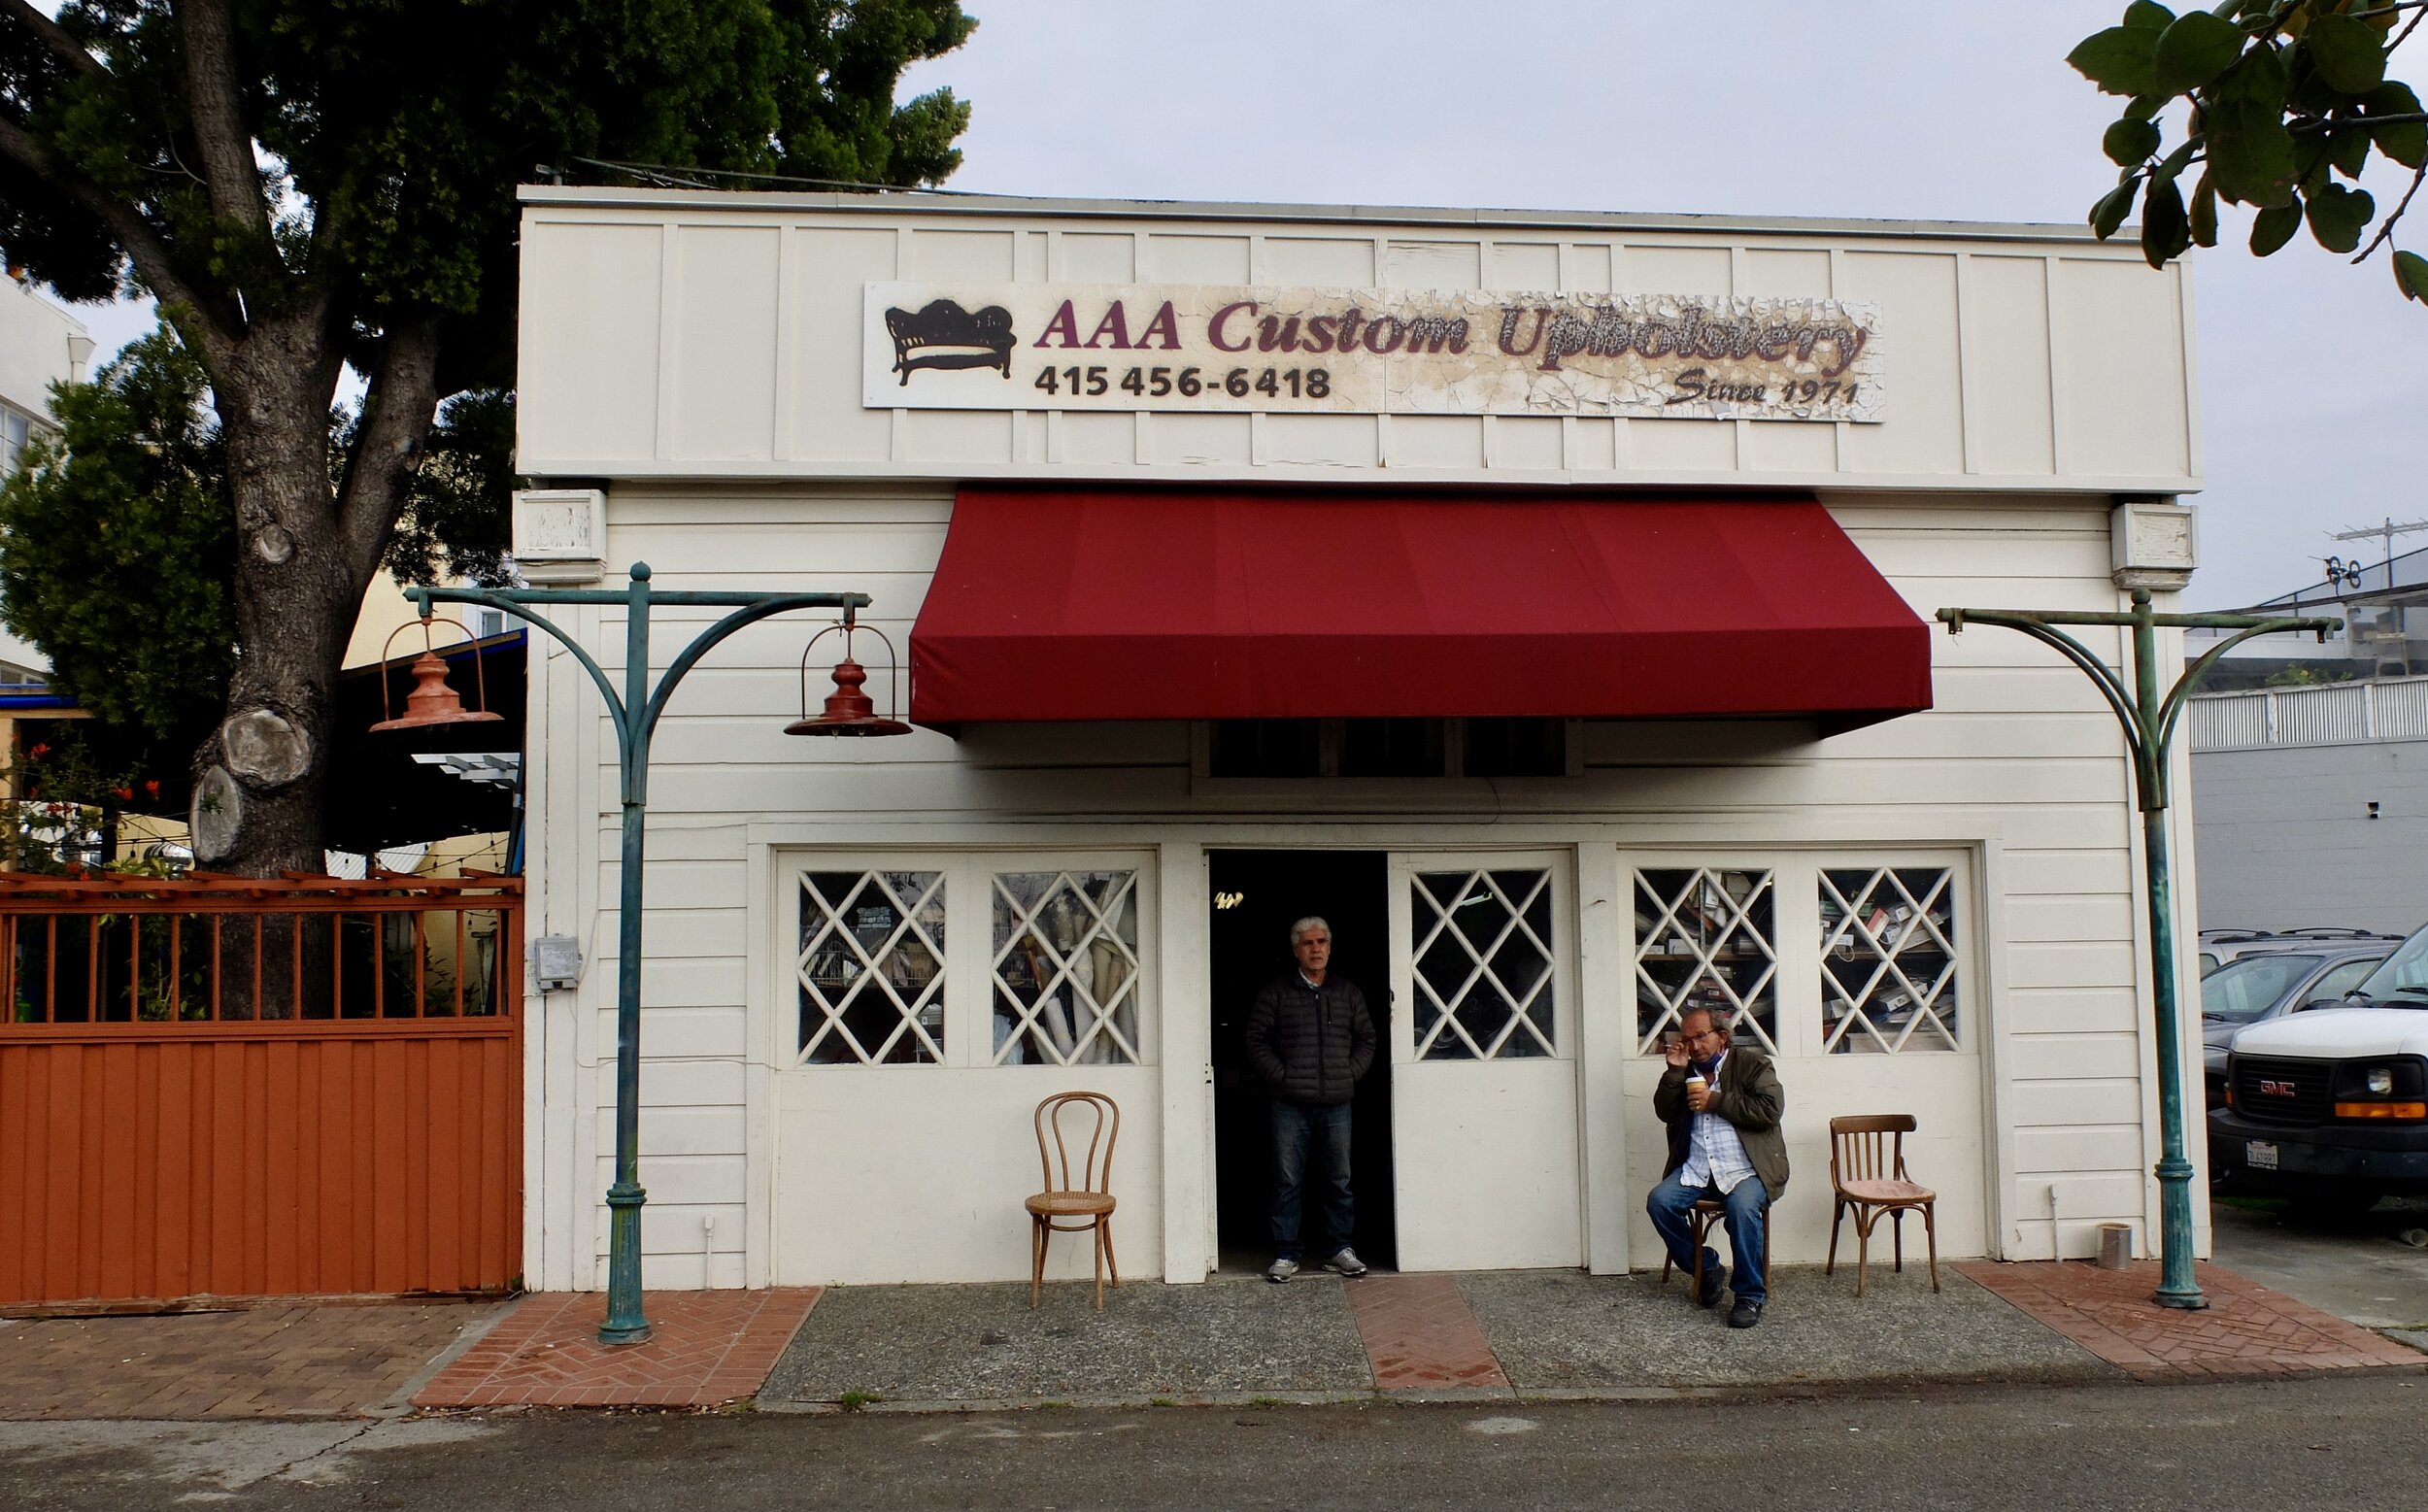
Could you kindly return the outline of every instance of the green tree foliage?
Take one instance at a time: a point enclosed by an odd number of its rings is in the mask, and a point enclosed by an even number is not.
[[[236,660],[236,629],[230,584],[237,532],[225,487],[224,456],[202,368],[165,329],[130,344],[88,384],[55,386],[52,405],[62,430],[29,442],[20,470],[0,487],[0,607],[11,629],[42,648],[51,660],[51,683],[107,725],[140,741],[183,740],[185,750],[214,722]]]
[[[2209,11],[2175,12],[2150,0],[2135,0],[2118,24],[2083,40],[2067,60],[2104,92],[2127,99],[2123,114],[2104,134],[2103,149],[2120,168],[2118,184],[2093,206],[2089,219],[2102,240],[2115,234],[2140,202],[2143,254],[2155,268],[2197,246],[2217,244],[2219,202],[2252,209],[2249,248],[2263,257],[2286,246],[2306,225],[2319,246],[2364,260],[2390,238],[2428,171],[2428,116],[2411,86],[2388,76],[2394,55],[2428,15],[2428,0],[2227,0]],[[2356,185],[2373,152],[2412,171],[2411,188],[2381,219],[2373,196]],[[2407,298],[2428,301],[2428,258],[2396,249],[2389,257],[2398,286]],[[2178,99],[2190,102],[2178,142],[2167,141],[2166,116]]]
[[[600,158],[898,185],[935,182],[953,170],[967,109],[944,90],[898,105],[892,96],[905,65],[957,48],[973,26],[955,0],[66,0],[52,17],[27,0],[0,0],[0,253],[69,299],[149,291],[209,382],[235,536],[226,559],[237,650],[220,722],[194,756],[196,842],[209,866],[260,873],[317,865],[333,678],[365,586],[384,562],[408,574],[492,569],[503,533],[505,386],[512,383],[518,185],[542,168]],[[329,425],[341,375],[351,367],[364,382],[359,413]]]

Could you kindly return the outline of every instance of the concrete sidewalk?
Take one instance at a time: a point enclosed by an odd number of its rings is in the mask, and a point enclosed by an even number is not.
[[[587,1405],[709,1408],[753,1401],[762,1411],[967,1409],[1036,1405],[1403,1399],[1650,1398],[1682,1394],[1882,1389],[1953,1382],[2170,1380],[2428,1366],[2428,1357],[2211,1265],[2200,1272],[2216,1304],[2204,1313],[2170,1312],[2147,1301],[2153,1267],[2105,1273],[2084,1262],[1943,1264],[1936,1294],[1922,1266],[1873,1270],[1860,1299],[1850,1273],[1781,1267],[1762,1325],[1742,1331],[1688,1302],[1684,1277],[1595,1277],[1571,1270],[1302,1278],[1285,1287],[1231,1276],[1189,1287],[1138,1281],[1110,1292],[1099,1315],[1084,1283],[1051,1285],[1034,1311],[1023,1284],[899,1286],[648,1294],[651,1341],[610,1350],[594,1342],[604,1299],[595,1294],[532,1295],[502,1304],[287,1305],[219,1314],[0,1323],[0,1419],[363,1417],[420,1410]]]

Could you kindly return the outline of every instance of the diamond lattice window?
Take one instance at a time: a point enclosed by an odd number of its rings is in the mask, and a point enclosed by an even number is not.
[[[1636,936],[1635,962],[1640,1050],[1659,1054],[1664,1040],[1688,1011],[1706,1009],[1736,1035],[1752,1034],[1762,1050],[1776,1054],[1777,959],[1775,947],[1773,872],[1766,870],[1716,868],[1637,869],[1633,880]]]
[[[1822,1013],[1826,1049],[1832,1053],[1946,1051],[1958,1049],[1958,998],[1952,871],[1942,867],[1824,869],[1818,884],[1822,939]]]
[[[1550,1057],[1556,1054],[1556,1005],[1552,877],[1548,869],[1509,868],[1414,873],[1411,879],[1415,1040],[1417,1058],[1484,1059]]]
[[[798,954],[798,1054],[804,1063],[933,1063],[941,1061],[944,1033],[944,874],[939,871],[815,871],[800,877]]]
[[[1140,1063],[1137,873],[1133,870],[1003,872],[994,877],[994,1062],[1063,1064]]]

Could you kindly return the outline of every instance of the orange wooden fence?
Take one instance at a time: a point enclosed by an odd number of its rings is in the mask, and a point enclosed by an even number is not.
[[[521,890],[517,879],[233,882],[65,884],[18,875],[0,881],[0,980],[17,991],[0,1001],[0,1306],[289,1294],[498,1291],[518,1279],[522,1222]],[[322,927],[303,991],[290,972],[264,993],[254,920],[267,915],[270,939],[297,943]],[[164,977],[183,986],[162,1007],[160,952],[219,934],[236,914],[248,948],[223,952],[232,989],[221,991],[219,953],[188,952]],[[127,963],[112,985],[151,984],[116,1013],[95,963],[115,958]],[[226,1005],[259,1000],[280,1017],[225,1018]],[[345,994],[348,976],[398,988]],[[43,991],[62,968],[75,991]],[[374,958],[350,961],[350,939]]]

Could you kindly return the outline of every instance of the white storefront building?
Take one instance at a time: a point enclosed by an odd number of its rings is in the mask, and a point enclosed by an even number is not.
[[[2108,610],[2200,472],[2185,280],[2073,228],[534,187],[524,190],[519,528],[533,572],[618,588],[645,561],[658,589],[860,590],[902,655],[908,737],[794,740],[810,619],[768,620],[725,643],[681,686],[657,735],[651,790],[640,1119],[647,1283],[658,1287],[1026,1278],[1038,1098],[1085,1087],[1120,1101],[1115,1243],[1126,1277],[1186,1282],[1264,1258],[1262,1113],[1236,1049],[1248,995],[1287,965],[1287,922],[1321,912],[1386,1027],[1358,1113],[1361,1251],[1405,1269],[1659,1264],[1642,1199],[1665,1157],[1649,1102],[1661,1034],[1688,1005],[1720,1005],[1778,1059],[1795,1178],[1774,1217],[1781,1262],[1819,1261],[1829,1238],[1828,1118],[1910,1111],[1916,1177],[1938,1189],[1943,1256],[2086,1255],[2103,1221],[2155,1233],[2159,1124],[2135,815],[2118,729],[2088,681],[2020,635],[1929,623],[1940,606]],[[531,934],[573,936],[590,961],[577,986],[530,998],[526,1267],[537,1287],[602,1287],[612,1164],[618,808],[613,738],[590,677],[558,649],[533,658],[527,787]],[[621,613],[592,607],[556,616],[620,682]],[[661,666],[709,615],[659,611]],[[891,697],[883,649],[861,635],[880,710]],[[1085,1243],[1057,1249],[1056,1272],[1086,1274]]]

